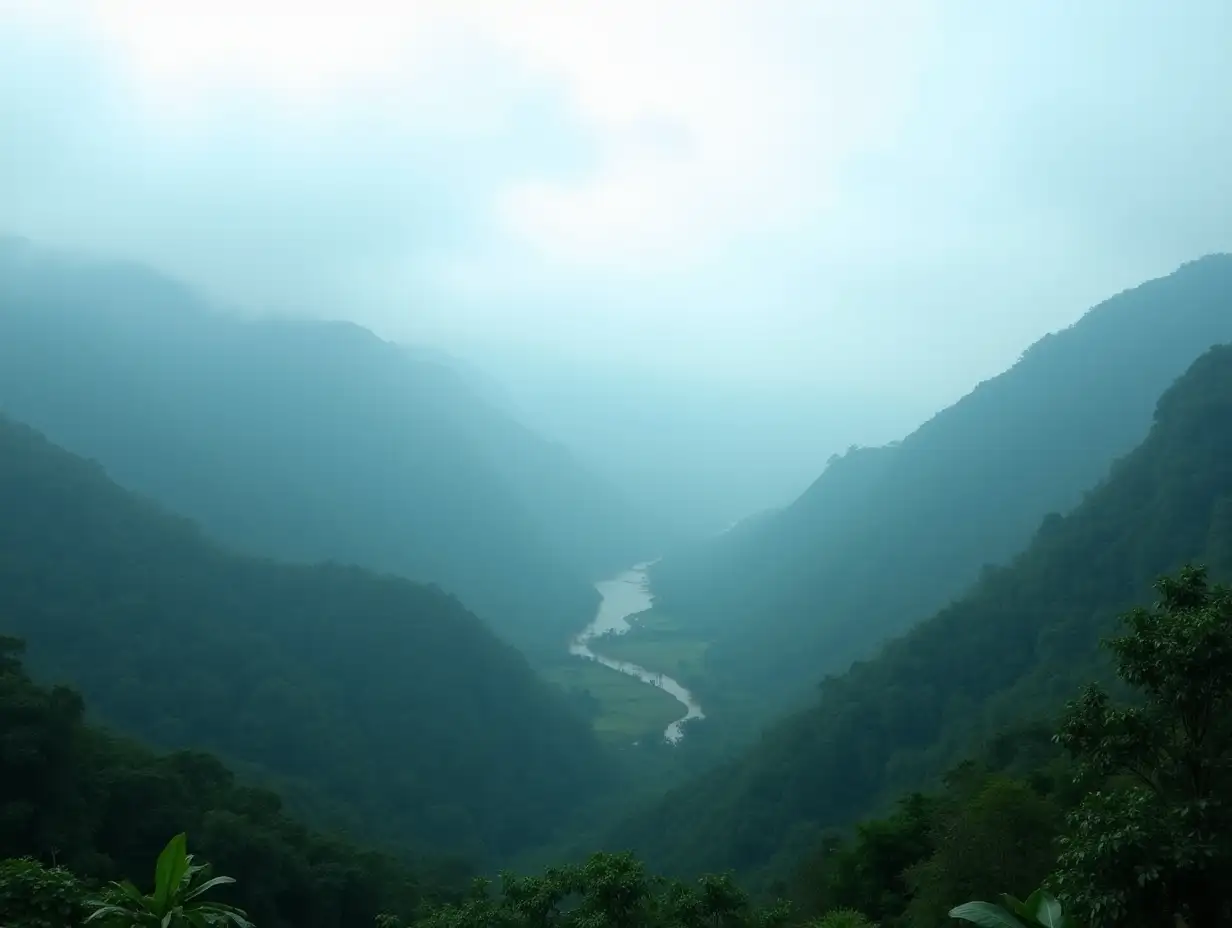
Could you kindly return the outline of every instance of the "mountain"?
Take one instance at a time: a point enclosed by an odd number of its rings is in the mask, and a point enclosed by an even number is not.
[[[0,633],[25,638],[34,676],[77,686],[104,722],[158,747],[207,749],[267,779],[295,789],[365,840],[492,861],[547,838],[605,779],[605,761],[588,726],[512,647],[499,640],[455,598],[438,589],[352,567],[291,565],[233,554],[211,543],[193,524],[117,487],[96,464],[64,452],[30,429],[0,418]]]
[[[833,459],[818,480],[791,507],[664,559],[651,571],[657,606],[711,642],[703,685],[717,716],[722,698],[733,711],[756,698],[769,707],[801,699],[821,677],[873,652],[878,644],[934,613],[977,580],[985,565],[1003,563],[1023,548],[1046,513],[1071,509],[1116,459],[1146,436],[1156,398],[1207,348],[1232,339],[1232,256],[1214,255],[1187,264],[1170,275],[1124,292],[1091,309],[1077,323],[1034,344],[1011,369],[979,386],[896,445],[855,449]]]
[[[585,624],[598,599],[591,582],[646,555],[653,544],[649,522],[561,447],[529,431],[472,390],[473,377],[424,351],[402,349],[351,323],[243,320],[217,311],[181,284],[139,267],[74,259],[8,239],[0,245],[0,411],[31,424],[71,451],[100,460],[117,481],[199,521],[212,536],[250,553],[306,562],[333,559],[436,583],[456,594],[505,637],[533,654],[561,652],[570,634]]]
[[[132,875],[144,887],[151,862],[171,835],[188,831],[192,849],[237,881],[228,898],[264,928],[342,928],[370,924],[384,911],[411,916],[418,906],[464,889],[468,872],[456,862],[420,858],[410,861],[368,851],[307,828],[285,813],[279,795],[244,784],[213,755],[188,751],[159,755],[140,745],[85,722],[82,698],[72,690],[36,686],[22,670],[17,641],[0,637],[0,771],[5,787],[0,803],[0,906],[10,926],[80,926],[89,911],[71,912],[72,894],[53,893],[49,882],[35,881],[38,860],[54,861],[91,880],[118,880]],[[81,897],[96,898],[98,888],[81,885]]]
[[[1153,426],[1143,444],[1121,459],[1069,515],[1048,514],[1027,548],[1006,567],[988,569],[970,591],[885,647],[879,655],[827,680],[816,703],[773,727],[743,755],[622,824],[611,843],[641,848],[652,862],[678,872],[731,868],[746,872],[772,868],[817,845],[824,831],[853,822],[905,790],[925,784],[988,737],[1014,724],[1048,716],[1090,680],[1107,676],[1108,666],[1098,641],[1113,631],[1118,613],[1150,599],[1152,581],[1189,563],[1206,563],[1215,581],[1232,579],[1232,346],[1220,346],[1203,355],[1159,400]],[[897,584],[899,564],[880,563],[882,583]]]

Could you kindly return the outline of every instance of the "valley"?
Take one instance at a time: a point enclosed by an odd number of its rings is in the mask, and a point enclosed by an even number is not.
[[[653,601],[647,571],[650,564],[638,564],[613,578],[595,584],[601,598],[595,619],[570,642],[569,654],[638,681],[642,685],[656,689],[670,696],[684,710],[663,727],[662,738],[675,745],[684,737],[686,723],[706,718],[701,706],[693,694],[662,668],[678,662],[678,656],[653,642],[634,650],[638,663],[627,653],[619,657],[619,644],[640,629],[639,617],[649,614]],[[604,726],[604,717],[613,713],[605,704],[598,726]]]
[[[557,917],[577,900],[610,915],[612,880],[629,887],[647,920],[592,923],[691,928],[701,907],[732,928],[801,928],[812,915],[856,910],[859,928],[942,928],[946,906],[974,894],[1078,879],[1066,898],[1091,907],[1118,881],[1053,851],[1075,815],[1098,815],[1076,773],[1104,705],[1081,687],[1120,676],[1137,686],[1134,653],[1166,654],[1179,679],[1227,670],[1184,697],[1232,701],[1232,666],[1187,666],[1193,653],[1232,654],[1232,595],[1206,581],[1232,578],[1232,345],[1232,306],[1232,258],[1213,256],[1107,302],[896,444],[836,455],[799,500],[698,542],[666,544],[564,451],[482,403],[466,386],[364,332],[321,324],[263,326],[220,316],[142,271],[76,271],[125,310],[82,315],[83,290],[54,259],[31,270],[13,251],[0,266],[0,404],[0,771],[19,785],[0,813],[0,905],[49,858],[94,880],[127,874],[177,832],[250,885],[236,898],[272,928],[366,928],[391,911],[424,928],[580,925]],[[510,878],[480,899],[464,894],[465,878],[511,865],[543,876]],[[136,296],[177,307],[176,325],[132,312]],[[1098,642],[1121,627],[1139,644],[1111,662]],[[378,408],[387,390],[415,399],[405,409]],[[152,333],[183,365],[144,352]],[[524,918],[527,897],[548,901],[542,917]],[[231,362],[235,378],[215,390],[213,374]],[[1168,638],[1191,626],[1206,644]],[[303,904],[334,910],[322,920],[304,916]]]
[[[794,502],[746,519],[720,534],[682,538],[647,519],[562,445],[492,404],[446,363],[342,322],[254,320],[222,312],[189,289],[135,266],[71,261],[22,242],[0,240],[0,920],[14,928],[79,928],[103,888],[163,853],[185,866],[188,845],[243,884],[229,897],[266,928],[948,928],[950,906],[1009,890],[1081,914],[1083,928],[1148,928],[1183,914],[1192,928],[1232,924],[1232,255],[1210,255],[1102,302],[895,443],[841,453]],[[104,888],[108,905],[164,906],[175,890],[160,855],[154,895]],[[99,927],[221,925],[144,913]],[[1108,916],[1127,899],[1150,917]]]

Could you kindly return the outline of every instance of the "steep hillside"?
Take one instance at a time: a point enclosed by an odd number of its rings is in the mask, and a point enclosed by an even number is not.
[[[1104,302],[1068,329],[1038,341],[1009,371],[984,383],[898,444],[878,449],[855,449],[834,461],[799,501],[777,515],[660,562],[652,574],[659,607],[711,639],[706,687],[736,702],[750,694],[800,698],[825,674],[871,653],[877,644],[936,611],[974,582],[985,565],[1003,563],[1024,547],[1044,514],[1071,509],[1116,459],[1144,439],[1156,399],[1204,350],[1232,339],[1232,256],[1210,256]]]
[[[536,436],[477,396],[461,373],[345,323],[251,322],[217,313],[184,287],[137,267],[72,261],[10,239],[0,249],[0,410],[35,426],[68,449],[100,460],[117,481],[201,522],[213,536],[251,553],[309,562],[330,558],[437,583],[457,595],[505,637],[529,651],[555,652],[587,620],[597,598],[589,582],[648,553],[647,525],[614,491],[580,467],[565,450]]]
[[[765,868],[815,844],[822,829],[853,821],[903,789],[918,786],[967,753],[978,739],[1018,720],[1048,714],[1106,667],[1097,645],[1126,607],[1149,600],[1154,578],[1194,561],[1208,564],[1216,581],[1232,577],[1232,346],[1210,350],[1159,400],[1153,428],[1143,444],[1113,466],[1110,473],[1069,516],[1048,515],[1026,550],[1007,567],[987,570],[971,591],[887,646],[880,655],[826,681],[817,704],[774,727],[744,756],[681,790],[627,824],[613,842],[638,846],[655,862],[679,871],[732,868],[749,871]],[[880,562],[882,584],[897,584],[899,564]]]
[[[62,451],[28,428],[0,418],[0,631],[28,641],[30,669],[41,679],[72,683],[107,722],[159,746],[205,748],[277,778],[296,781],[341,809],[363,837],[492,860],[546,837],[604,778],[604,762],[590,732],[512,647],[500,641],[454,598],[438,589],[342,566],[295,566],[237,556],[215,547],[192,525],[113,485],[99,466]]]
[[[311,831],[285,813],[278,795],[241,782],[213,756],[195,751],[162,755],[85,722],[81,697],[70,689],[38,687],[22,672],[17,641],[0,637],[0,777],[6,786],[0,796],[0,858],[31,858],[54,861],[87,878],[113,880],[132,876],[144,887],[152,860],[172,834],[189,832],[192,850],[238,881],[227,896],[263,928],[341,928],[371,924],[382,911],[411,915],[420,904],[463,889],[468,871],[459,863],[419,858],[411,862],[360,849],[325,834]],[[8,925],[81,925],[68,911],[57,912],[59,920],[34,919],[19,910],[23,887],[10,862],[0,880],[0,905]],[[45,887],[31,899],[45,917],[50,894]]]

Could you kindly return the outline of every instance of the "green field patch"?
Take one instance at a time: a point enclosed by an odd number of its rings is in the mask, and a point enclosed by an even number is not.
[[[543,676],[560,687],[575,704],[589,710],[596,733],[606,740],[626,744],[648,737],[660,738],[667,726],[684,715],[684,708],[668,693],[628,675],[578,656],[543,670]]]
[[[629,618],[631,630],[622,635],[610,635],[592,641],[591,646],[595,652],[614,659],[631,662],[652,671],[669,675],[686,687],[705,675],[705,660],[710,643],[684,630],[670,615],[653,609]]]

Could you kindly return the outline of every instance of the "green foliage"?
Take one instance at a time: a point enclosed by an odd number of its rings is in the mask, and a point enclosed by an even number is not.
[[[28,858],[0,860],[0,910],[5,928],[77,928],[87,916],[89,910],[86,887],[69,871],[58,867],[47,868],[37,861]]]
[[[776,928],[789,924],[790,910],[781,905],[765,909],[756,907],[727,877],[707,876],[693,885],[651,876],[631,854],[595,854],[584,864],[554,868],[537,877],[502,876],[499,893],[493,894],[485,881],[478,881],[470,899],[435,910],[416,923],[416,928]]]
[[[855,909],[880,922],[902,913],[907,906],[911,890],[906,878],[911,867],[929,856],[943,800],[916,793],[903,798],[890,816],[860,823],[849,840],[830,840],[802,864],[798,877],[800,898],[808,912],[827,912],[839,909]]]
[[[1003,895],[1003,906],[980,901],[966,903],[952,909],[949,914],[951,918],[972,922],[981,928],[1081,928],[1072,919],[1063,913],[1061,904],[1047,891],[1040,889],[1033,892],[1024,902],[1010,895]]]
[[[1087,775],[1106,784],[1088,796],[1070,818],[1070,832],[1064,840],[1055,884],[1093,928],[1165,922],[1179,914],[1194,926],[1222,924],[1232,918],[1232,662],[1232,590],[1209,586],[1204,569],[1189,568],[1158,583],[1161,600],[1155,609],[1136,609],[1125,617],[1126,633],[1109,641],[1120,679],[1141,693],[1142,702],[1118,708],[1100,687],[1091,687],[1069,709],[1058,738],[1080,761]]]
[[[883,928],[941,928],[949,924],[946,911],[964,899],[1037,886],[1055,867],[1055,840],[1061,829],[1063,811],[1070,806],[1071,769],[1057,764],[1060,754],[1036,755],[1037,732],[1031,729],[1006,735],[979,761],[963,762],[945,777],[945,788],[933,795],[911,794],[900,800],[889,815],[860,823],[848,837],[829,836],[802,862],[792,882],[791,893],[807,914],[853,909]],[[1009,772],[1025,764],[1033,768],[1016,777]]]
[[[611,836],[611,842],[638,850],[653,867],[687,873],[732,869],[742,874],[767,871],[798,835],[814,835],[852,824],[905,791],[926,785],[997,732],[1020,721],[1049,718],[1082,683],[1112,676],[1099,640],[1115,628],[1117,614],[1143,600],[1155,579],[1189,562],[1207,561],[1214,575],[1232,575],[1232,508],[1232,428],[1232,346],[1210,350],[1159,400],[1157,420],[1146,442],[1120,462],[1071,514],[1045,520],[1030,547],[1005,568],[991,570],[965,595],[884,648],[878,656],[826,680],[816,703],[773,726],[746,753],[626,820]],[[896,587],[896,577],[869,581],[879,587]]]
[[[115,487],[98,467],[58,449],[31,430],[0,418],[0,633],[22,634],[30,645],[30,666],[40,677],[71,682],[107,722],[159,747],[208,749],[279,787],[298,811],[372,841],[463,855],[486,863],[544,839],[605,780],[608,765],[588,726],[512,647],[501,642],[455,599],[437,589],[340,565],[294,566],[236,556],[213,546],[194,527]]]
[[[0,853],[0,857],[58,859],[85,880],[116,880],[145,869],[171,833],[188,831],[207,858],[238,879],[231,898],[262,928],[345,928],[369,924],[380,910],[412,916],[423,904],[452,895],[465,875],[456,865],[434,860],[400,861],[306,829],[285,815],[276,794],[235,783],[232,774],[211,756],[191,751],[161,756],[83,724],[83,702],[69,690],[37,688],[22,672],[12,640],[0,647]],[[15,859],[0,864],[0,908],[6,928],[78,928],[85,917],[86,889],[64,870],[46,869],[34,861]]]
[[[1188,567],[1157,582],[1161,601],[1152,609],[1134,608],[1121,617],[1125,633],[1108,641],[1121,682],[1139,698],[1117,707],[1102,688],[1092,685],[1069,707],[1055,740],[1074,760],[1036,751],[1033,728],[1007,735],[990,746],[982,763],[965,762],[947,774],[945,790],[933,796],[909,795],[887,818],[860,823],[849,840],[829,840],[801,869],[796,894],[808,912],[856,909],[888,928],[943,928],[946,914],[992,928],[1034,928],[1039,925],[1102,928],[1151,928],[1160,924],[1220,925],[1232,916],[1232,706],[1232,590],[1208,584],[1205,568]],[[957,901],[1042,885],[1050,886],[1065,905],[1042,889],[1022,901],[1002,894],[1003,905],[976,901],[952,908]]]
[[[820,918],[809,923],[808,928],[876,928],[873,922],[861,913],[851,909],[839,909],[830,912]]]
[[[145,896],[128,880],[113,883],[105,899],[94,904],[94,909],[85,921],[123,928],[212,928],[218,926],[240,928],[254,928],[241,909],[201,898],[216,887],[236,882],[227,876],[208,877],[209,865],[193,865],[193,856],[187,853],[186,836],[182,833],[171,839],[158,858],[155,873],[154,892]]]
[[[1051,796],[1042,796],[1025,782],[1003,776],[992,777],[967,799],[954,803],[940,814],[933,833],[933,848],[928,858],[912,868],[906,876],[911,889],[907,922],[916,928],[942,924],[941,914],[957,900],[1009,888],[1017,890],[1039,885],[1056,865],[1055,843],[1062,823],[1062,810]]]

